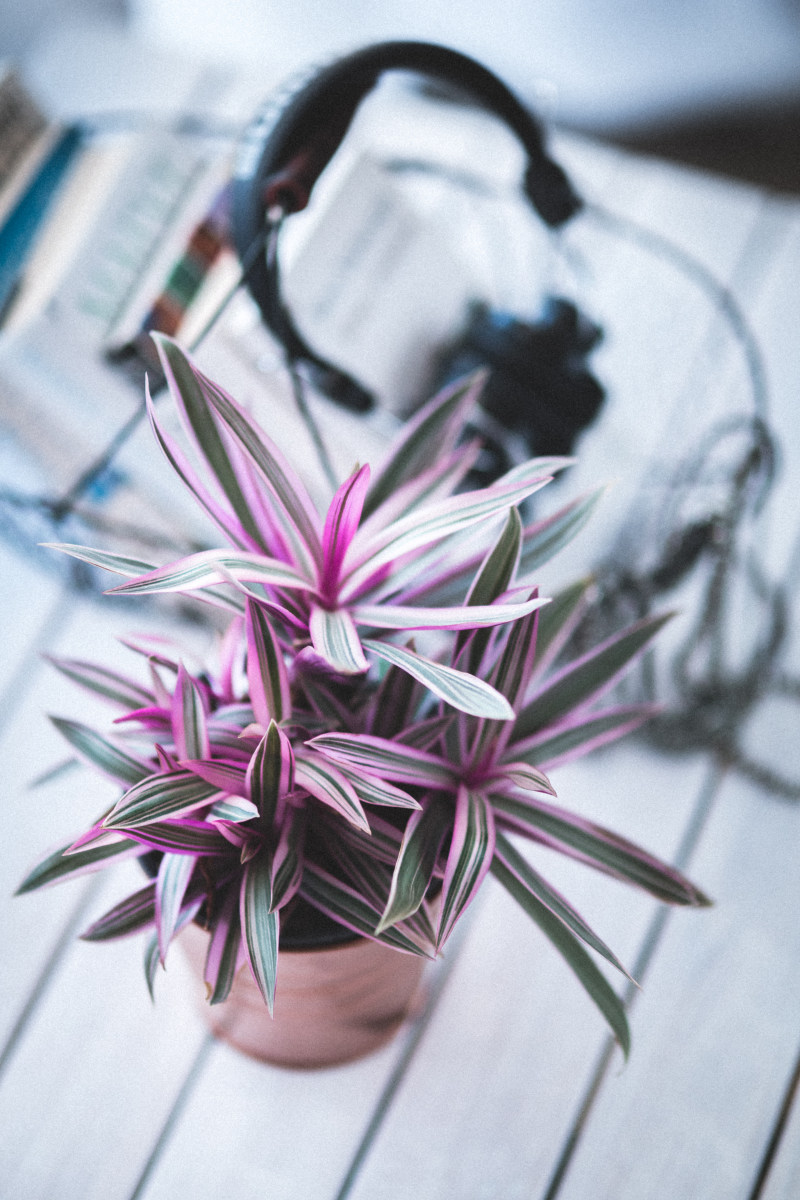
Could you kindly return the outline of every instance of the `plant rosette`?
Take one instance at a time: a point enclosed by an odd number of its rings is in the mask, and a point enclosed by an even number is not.
[[[151,880],[96,921],[82,936],[96,942],[148,929],[144,966],[149,988],[174,938],[190,923],[207,931],[201,967],[210,1006],[224,1005],[239,973],[258,990],[263,1018],[281,1024],[281,980],[293,933],[316,915],[344,939],[376,943],[382,958],[435,959],[490,872],[504,886],[565,958],[628,1053],[629,1033],[624,1007],[592,952],[623,970],[614,953],[520,851],[516,834],[579,860],[676,905],[703,905],[707,899],[681,873],[621,837],[557,804],[547,770],[635,729],[653,713],[652,705],[616,703],[613,686],[668,618],[643,619],[573,659],[567,645],[589,590],[585,580],[548,600],[539,596],[532,575],[584,525],[600,493],[576,499],[545,519],[524,525],[518,507],[570,462],[534,458],[488,486],[471,491],[467,480],[479,448],[459,438],[481,389],[479,377],[459,383],[433,399],[405,428],[375,475],[361,465],[338,487],[324,516],[319,515],[295,469],[245,411],[198,369],[175,342],[159,336],[158,350],[184,436],[169,435],[147,397],[152,429],[173,470],[217,527],[226,543],[161,566],[75,545],[59,549],[126,578],[113,594],[184,593],[224,611],[227,627],[215,665],[192,674],[177,655],[138,646],[150,669],[147,684],[85,661],[57,660],[60,670],[119,709],[112,734],[61,718],[55,722],[77,756],[115,781],[123,793],[77,840],[47,856],[21,883],[23,892],[136,855],[150,870]]]

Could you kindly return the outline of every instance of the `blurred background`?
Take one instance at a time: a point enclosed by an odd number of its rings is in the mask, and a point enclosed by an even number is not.
[[[800,191],[800,0],[549,0],[494,0],[490,6],[467,0],[456,7],[427,0],[399,0],[391,7],[375,0],[203,0],[4,0],[0,10],[0,57],[17,60],[49,106],[58,107],[64,69],[81,76],[81,87],[70,87],[70,102],[91,108],[116,103],[112,82],[102,70],[84,71],[81,54],[98,64],[97,46],[113,35],[157,55],[166,53],[264,73],[266,91],[295,67],[372,40],[394,37],[415,37],[441,41],[478,56],[558,124],[783,190]],[[170,87],[163,72],[151,92],[154,104]]]

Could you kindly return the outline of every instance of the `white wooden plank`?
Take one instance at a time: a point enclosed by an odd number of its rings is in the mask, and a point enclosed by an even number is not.
[[[558,1200],[576,1200],[590,1194],[600,1200],[643,1200],[670,1195],[725,1200],[748,1197],[797,1049],[797,996],[800,985],[800,931],[796,920],[800,883],[796,869],[800,808],[758,794],[751,786],[732,782],[719,798],[695,868],[715,899],[715,908],[695,923],[673,917],[644,995],[637,1002],[634,1017],[635,1054],[626,1070],[607,1080]]]
[[[248,1200],[268,1196],[273,1200],[329,1200],[336,1192],[382,1090],[411,1031],[405,1029],[394,1043],[366,1059],[332,1069],[310,1072],[283,1070],[250,1060],[221,1044],[215,1044],[206,1068],[161,1156],[156,1162],[143,1193],[144,1200],[170,1200],[177,1195],[191,1195],[199,1200],[213,1200],[230,1194]]]
[[[154,1007],[149,1000],[143,978],[140,948],[128,940],[103,946],[75,943],[69,950],[6,1069],[0,1094],[0,1175],[7,1195],[39,1200],[57,1196],[70,1200],[116,1200],[130,1195],[171,1108],[176,1095],[204,1040],[203,1028],[192,1012],[187,991],[163,988]],[[112,886],[101,899],[103,909],[117,898]]]
[[[498,887],[489,887],[428,1031],[353,1190],[353,1200],[376,1196],[391,1200],[413,1195],[421,1200],[450,1197],[529,1197],[543,1190],[562,1137],[605,1036],[604,1023],[568,969],[514,902]],[[666,855],[674,852],[705,769],[699,761],[650,764],[639,747],[619,747],[599,758],[555,773],[560,795],[568,807],[588,812]],[[539,865],[628,964],[633,961],[653,912],[653,903],[640,893],[544,852],[535,856]]]

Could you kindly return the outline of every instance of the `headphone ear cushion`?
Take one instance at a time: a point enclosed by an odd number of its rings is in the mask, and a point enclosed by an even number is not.
[[[559,227],[573,217],[583,206],[583,202],[576,192],[562,167],[552,159],[544,155],[537,160],[530,162],[525,173],[523,186],[526,193],[544,222],[551,227]]]

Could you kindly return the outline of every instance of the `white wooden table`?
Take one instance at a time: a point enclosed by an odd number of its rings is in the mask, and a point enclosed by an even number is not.
[[[520,910],[491,880],[446,959],[432,970],[426,1008],[390,1046],[367,1060],[307,1075],[261,1066],[210,1040],[197,1016],[183,964],[175,955],[151,1005],[142,978],[140,951],[131,940],[98,947],[79,942],[76,933],[124,891],[124,879],[104,875],[13,900],[11,892],[37,855],[80,829],[102,803],[92,784],[63,779],[31,792],[26,782],[63,752],[43,713],[75,713],[79,697],[37,657],[45,649],[88,658],[110,654],[113,635],[136,625],[128,609],[75,596],[15,552],[0,545],[2,832],[0,858],[0,1196],[9,1200],[258,1199],[550,1200],[787,1200],[800,1195],[800,1102],[795,1102],[800,1046],[800,808],[716,767],[707,754],[668,758],[632,742],[554,773],[561,799],[684,866],[716,903],[708,912],[667,912],[628,888],[566,863],[548,864],[551,873],[643,984],[630,999],[634,1049],[626,1066],[584,992]],[[787,571],[800,525],[800,423],[796,418],[800,376],[800,205],[594,147],[569,145],[564,150],[588,193],[676,240],[706,264],[737,296],[765,350],[773,421],[782,445],[782,464],[763,541],[772,572]],[[709,303],[676,274],[587,224],[583,239],[594,303],[610,333],[598,366],[612,391],[604,425],[588,448],[579,483],[623,475],[618,494],[627,505],[627,467],[649,460],[668,413],[675,433],[713,404],[741,403],[747,387],[740,352]],[[752,718],[750,736],[761,757],[800,777],[797,709],[768,704]]]

